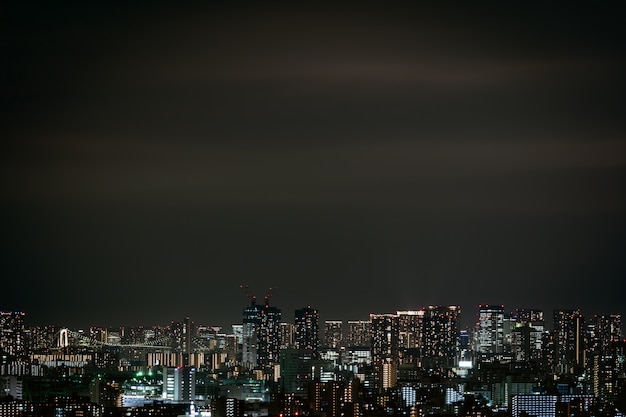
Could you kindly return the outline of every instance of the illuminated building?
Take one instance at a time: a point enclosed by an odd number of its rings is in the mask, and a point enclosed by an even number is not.
[[[259,320],[257,330],[257,366],[262,367],[270,367],[278,363],[281,342],[280,325],[282,314],[280,309],[269,305],[269,298],[266,296],[264,306],[260,309],[259,316]]]
[[[324,326],[324,340],[323,347],[337,349],[341,347],[343,342],[343,321],[327,320]]]
[[[512,417],[534,416],[539,417],[555,417],[556,411],[557,395],[516,395],[512,397],[511,404],[511,408],[510,412]]]
[[[6,312],[0,311],[0,352],[4,355],[18,358],[27,354],[24,321],[25,313],[21,312]]]
[[[280,349],[293,348],[294,346],[294,342],[295,326],[290,323],[282,322],[279,324],[280,342]]]
[[[522,362],[523,361],[527,362],[541,359],[541,343],[542,333],[537,329],[527,324],[519,324],[512,332],[512,353],[514,360]],[[538,345],[540,349],[536,349]]]
[[[251,368],[260,367],[270,367],[278,363],[279,352],[281,347],[281,320],[282,314],[280,309],[269,305],[269,301],[271,297],[271,293],[265,296],[263,305],[256,304],[256,297],[250,296],[251,304],[243,310],[242,345],[242,360],[243,364]]]
[[[196,374],[196,369],[192,367],[163,367],[163,386],[162,397],[173,402],[190,402],[195,400]]]
[[[587,352],[592,352],[596,350],[601,350],[607,347],[610,342],[622,340],[622,323],[620,314],[611,314],[609,315],[594,315],[586,325],[587,341]]]
[[[425,309],[423,321],[422,338],[422,356],[423,366],[433,368],[442,367],[447,368],[454,367],[457,359],[457,347],[460,330],[460,307],[455,305],[448,306],[429,306]]]
[[[555,372],[558,374],[579,374],[582,370],[585,361],[584,338],[584,320],[583,316],[579,310],[554,310],[554,326]]]
[[[374,370],[374,383],[379,392],[391,387],[395,386],[397,373],[398,357],[398,332],[397,315],[393,314],[370,314],[372,341],[371,349],[372,355],[372,362]]]
[[[510,414],[513,417],[535,416],[536,417],[553,417],[583,415],[588,415],[593,399],[591,395],[540,395],[532,394],[530,395],[516,395],[512,396]]]
[[[505,351],[504,346],[505,341],[504,328],[505,314],[503,305],[479,305],[478,320],[475,326],[474,335],[474,351],[478,360],[484,362],[490,362],[502,355]]]
[[[398,321],[398,335],[399,333],[398,345],[399,349],[419,349],[422,345],[422,338],[423,322],[425,311],[426,310],[422,309],[421,310],[397,311]]]
[[[252,298],[251,305],[243,309],[242,344],[242,360],[243,364],[251,368],[255,367],[257,364],[257,329],[259,325],[260,306],[255,303],[255,299]]]
[[[319,346],[319,315],[318,310],[307,306],[307,307],[295,310],[295,317],[294,321],[295,329],[295,345],[296,349],[306,349],[317,350]]]
[[[172,347],[176,353],[181,353],[183,356],[184,366],[190,365],[188,359],[192,351],[192,338],[195,334],[195,328],[194,323],[188,316],[181,322],[172,322],[170,328],[171,333]]]
[[[310,410],[316,413],[321,413],[326,416],[331,417],[339,417],[341,414],[341,408],[343,397],[343,388],[339,383],[334,381],[324,382],[314,381],[309,384],[309,393],[308,397]]]
[[[101,376],[97,376],[90,384],[89,393],[91,402],[108,407],[120,407],[123,405],[122,396],[122,392],[119,382],[104,380]]]
[[[591,365],[588,373],[590,376],[592,388],[595,397],[598,397],[604,400],[617,401],[621,392],[626,386],[623,381],[626,374],[626,340],[620,341],[611,341],[603,348],[593,352],[589,360]]]
[[[346,347],[371,347],[371,321],[357,320],[359,321],[348,321],[348,331]]]

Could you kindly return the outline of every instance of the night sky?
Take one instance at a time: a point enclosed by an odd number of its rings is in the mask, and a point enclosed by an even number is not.
[[[396,2],[345,5],[260,3],[221,7],[211,2],[185,4],[102,2],[49,3],[13,2],[2,10],[2,101],[0,159],[0,310],[25,310],[28,325],[53,324],[75,327],[126,325],[164,325],[190,316],[196,323],[228,326],[241,322],[241,311],[249,303],[239,284],[248,285],[260,300],[274,286],[271,304],[282,309],[285,321],[293,321],[294,309],[310,305],[319,309],[321,320],[367,320],[368,315],[437,304],[460,304],[465,327],[474,321],[479,303],[541,309],[580,308],[585,315],[626,312],[626,16],[614,1],[552,7],[536,2],[418,6]]]

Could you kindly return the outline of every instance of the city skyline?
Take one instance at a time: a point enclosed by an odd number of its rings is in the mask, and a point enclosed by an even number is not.
[[[249,4],[234,6],[207,4],[12,4],[7,6],[4,20],[0,162],[0,308],[27,312],[33,323],[64,322],[69,326],[165,323],[186,316],[224,326],[239,322],[247,300],[238,285],[249,285],[260,301],[274,287],[272,302],[290,319],[295,309],[314,305],[323,320],[356,319],[429,305],[461,305],[463,327],[473,324],[476,304],[498,303],[513,308],[579,309],[585,314],[626,314],[626,192],[626,135],[623,98],[626,94],[626,23],[616,4],[581,4],[562,7],[526,4],[364,4]]]
[[[268,308],[278,316],[277,322],[290,324],[296,327],[302,322],[302,313],[309,310],[315,311],[315,322],[320,329],[314,331],[318,335],[320,343],[326,337],[325,330],[325,323],[342,323],[344,336],[348,329],[350,323],[365,322],[371,321],[372,316],[380,316],[395,315],[399,317],[405,315],[424,314],[431,310],[446,309],[453,309],[458,315],[458,331],[471,333],[475,331],[480,331],[483,319],[484,311],[495,311],[507,318],[531,322],[536,320],[541,323],[541,328],[552,332],[556,327],[555,320],[563,314],[573,313],[579,314],[582,319],[582,323],[586,325],[592,323],[599,317],[623,317],[623,313],[615,311],[608,313],[586,312],[576,308],[556,308],[546,311],[539,309],[518,306],[510,307],[503,304],[478,304],[469,314],[458,305],[424,305],[407,309],[396,309],[392,311],[372,311],[366,317],[334,318],[325,318],[315,306],[308,305],[286,312],[281,306],[267,303],[252,303],[243,307],[239,319],[228,323],[220,323],[191,316],[175,317],[165,322],[147,322],[139,323],[132,321],[123,323],[99,322],[72,326],[68,321],[62,322],[31,322],[27,311],[12,311],[0,308],[0,312],[4,314],[22,314],[26,327],[31,328],[51,326],[61,329],[68,328],[74,331],[83,331],[91,329],[124,329],[142,328],[146,329],[158,327],[163,328],[189,322],[192,327],[205,327],[220,328],[222,333],[229,334],[235,331],[236,327],[255,322],[259,310]],[[619,327],[622,332],[623,322]],[[536,316],[541,318],[531,319]]]

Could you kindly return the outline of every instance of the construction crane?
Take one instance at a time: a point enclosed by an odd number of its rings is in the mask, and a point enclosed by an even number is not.
[[[273,295],[273,291],[275,288],[276,287],[271,287],[270,286],[269,291],[264,297],[265,306],[269,306],[269,301]]]
[[[250,286],[241,284],[240,287],[241,290],[245,292],[246,297],[250,300],[250,305],[255,305],[256,303],[256,296],[250,292],[249,287]]]

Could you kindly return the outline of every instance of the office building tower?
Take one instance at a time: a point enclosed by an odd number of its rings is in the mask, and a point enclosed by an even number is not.
[[[170,327],[172,346],[174,352],[182,354],[183,360],[185,366],[189,365],[188,359],[192,352],[192,339],[195,335],[195,326],[193,321],[188,316],[181,322],[172,322]]]
[[[593,400],[592,396],[579,394],[565,395],[552,395],[523,394],[519,395],[512,395],[511,400],[510,415],[513,417],[523,417],[528,416],[545,417],[578,416],[589,415],[590,407]]]
[[[196,374],[196,369],[193,367],[163,367],[163,389],[162,398],[174,402],[190,402],[195,400]]]
[[[317,309],[308,306],[301,309],[295,310],[295,316],[294,320],[295,330],[295,347],[298,349],[306,349],[317,350],[319,347],[319,314]]]
[[[121,385],[119,381],[109,381],[105,379],[99,374],[90,384],[89,391],[90,401],[94,403],[108,407],[121,407],[123,404],[123,400]]]
[[[266,296],[264,304],[259,312],[259,318],[257,330],[257,366],[262,367],[271,367],[278,363],[281,341],[280,325],[282,316],[281,310],[273,306],[269,306],[269,297]]]
[[[280,349],[294,348],[295,344],[295,327],[292,323],[282,322],[279,325],[280,331],[279,329],[280,337]]]
[[[607,347],[610,342],[622,340],[622,329],[621,314],[611,314],[609,315],[594,315],[586,325],[587,331],[587,351],[601,350]]]
[[[57,346],[58,333],[59,329],[56,328],[56,326],[49,325],[47,326],[39,326],[31,327],[31,331],[29,341],[29,352],[38,352],[42,350],[46,350]]]
[[[452,305],[448,306],[429,306],[425,308],[423,321],[422,338],[422,357],[423,365],[432,368],[447,368],[456,366],[458,347],[458,339],[460,332],[460,317],[461,311],[460,306]]]
[[[24,321],[25,313],[21,312],[6,312],[0,311],[0,354],[7,356],[17,358],[27,355],[27,344],[25,338],[25,330]]]
[[[504,329],[505,325],[504,305],[479,305],[478,320],[475,326],[474,333],[474,350],[476,355],[476,359],[482,362],[490,362],[500,357],[504,353],[505,335]]]
[[[397,377],[398,355],[398,317],[394,314],[370,314],[372,340],[371,345],[372,359],[372,363],[374,371],[374,380],[375,388],[380,392],[395,386]]]
[[[307,349],[296,349],[288,348],[281,351],[280,360],[280,375],[281,391],[286,394],[295,394],[300,397],[305,398],[308,394],[308,387],[309,383],[312,379],[311,370],[314,359],[314,351]]]
[[[558,374],[573,374],[577,375],[581,373],[585,363],[584,336],[584,319],[580,310],[554,310],[554,345],[555,353],[554,357],[555,363],[555,372]]]
[[[422,310],[397,311],[398,321],[398,332],[399,336],[398,343],[399,349],[419,349],[422,345],[422,335],[425,310],[421,309]]]
[[[534,309],[518,309],[510,316],[515,318],[515,322],[518,324],[528,324],[542,332],[545,323],[544,314],[542,310]]]
[[[333,320],[332,321],[326,320],[324,327],[324,339],[323,346],[326,348],[338,349],[342,347],[343,339],[343,321],[339,321]]]
[[[13,375],[9,376],[0,376],[0,403],[8,397],[10,397],[15,400],[23,400],[23,383],[22,379],[16,376]]]
[[[242,342],[242,363],[246,366],[253,368],[257,366],[257,329],[259,325],[259,319],[261,306],[257,305],[254,298],[253,298],[250,305],[243,309]]]
[[[343,387],[338,382],[332,381],[327,382],[313,381],[309,385],[309,393],[308,397],[309,403],[309,409],[315,413],[327,416],[328,417],[341,417],[341,406],[343,402]]]
[[[348,331],[346,347],[371,347],[371,321],[359,320],[355,321],[348,321]]]
[[[541,350],[542,332],[526,323],[520,323],[512,331],[511,345],[513,360],[520,362],[538,362],[541,357]]]
[[[263,305],[257,305],[255,296],[249,294],[250,305],[243,309],[243,324],[241,332],[242,344],[242,364],[250,368],[270,368],[278,362],[278,358],[281,345],[281,326],[280,326],[282,314],[280,309],[269,305],[269,301],[272,295],[271,292],[265,295]]]
[[[591,386],[594,396],[603,400],[613,402],[618,401],[619,396],[625,394],[620,391],[626,389],[626,384],[624,380],[624,375],[626,375],[626,340],[610,341],[603,349],[592,352],[589,360],[590,364],[588,374],[590,377]]]

